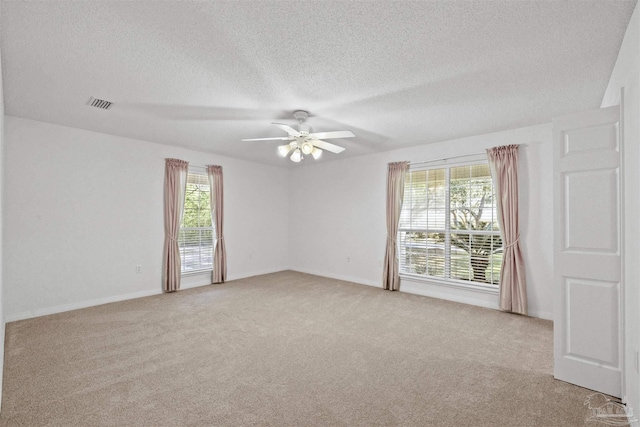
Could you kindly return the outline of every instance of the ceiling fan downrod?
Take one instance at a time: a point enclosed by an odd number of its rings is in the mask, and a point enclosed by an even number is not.
[[[310,133],[311,133],[311,126],[305,124],[306,119],[310,116],[309,115],[308,111],[302,110],[297,110],[293,112],[294,119],[295,118],[298,122],[298,130],[306,136]]]
[[[308,111],[302,110],[297,110],[293,112],[294,119],[295,118],[301,125],[304,121],[305,122],[309,115]]]

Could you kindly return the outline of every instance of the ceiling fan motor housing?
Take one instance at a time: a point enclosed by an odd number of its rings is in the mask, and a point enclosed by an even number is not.
[[[309,114],[307,111],[303,110],[297,110],[293,112],[293,117],[301,123],[305,121],[308,118]]]

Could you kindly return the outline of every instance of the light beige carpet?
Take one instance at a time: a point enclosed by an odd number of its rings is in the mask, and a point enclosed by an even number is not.
[[[5,426],[522,426],[583,426],[590,413],[583,403],[591,391],[552,379],[552,322],[293,272],[283,272],[205,287],[100,306],[7,324],[3,398],[0,425]]]

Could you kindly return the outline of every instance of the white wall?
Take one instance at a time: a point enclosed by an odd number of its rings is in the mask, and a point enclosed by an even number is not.
[[[529,311],[532,316],[552,319],[552,239],[553,235],[552,190],[552,124],[536,126],[448,141],[324,163],[307,164],[291,171],[291,193],[290,262],[292,269],[379,287],[382,283],[382,264],[386,238],[385,207],[387,162],[407,160],[417,162],[470,154],[483,153],[486,148],[510,144],[520,144],[520,210],[521,242],[526,264],[528,287]],[[453,289],[446,287],[402,280],[400,290],[465,302],[493,308],[498,308],[498,295]]]
[[[640,347],[640,261],[640,223],[637,218],[640,207],[640,34],[640,12],[637,5],[627,29],[613,72],[602,102],[602,107],[621,104],[623,122],[622,131],[624,144],[623,148],[624,222],[624,291],[625,333],[625,357],[623,398],[635,412],[640,411],[640,376],[635,366],[636,353]]]
[[[2,67],[1,52],[0,55],[0,242],[2,242],[4,225],[4,177],[5,172],[4,161],[4,103],[3,90]],[[0,368],[4,366],[4,348],[5,326],[5,303],[4,292],[3,269],[3,253],[2,246],[0,243],[0,345]],[[3,369],[0,369],[0,405],[2,400]]]
[[[288,268],[288,249],[289,183],[286,169],[269,166],[178,148],[13,117],[6,115],[6,179],[4,219],[5,289],[6,316],[9,321],[117,300],[161,292],[161,271],[164,234],[163,217],[163,195],[164,159],[170,157],[186,160],[195,165],[221,164],[224,172],[225,212],[224,232],[228,257],[228,280],[281,270]],[[183,287],[210,283],[210,275],[191,277],[183,281]],[[142,274],[136,274],[135,265],[142,265]]]

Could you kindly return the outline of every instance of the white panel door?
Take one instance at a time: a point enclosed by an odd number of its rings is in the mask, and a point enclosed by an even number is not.
[[[555,378],[617,397],[621,397],[622,345],[621,297],[622,293],[621,243],[621,157],[619,133],[619,106],[564,116],[554,120],[554,343],[554,374]]]

